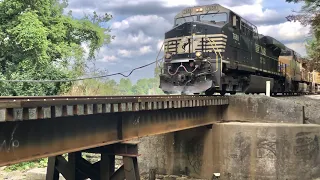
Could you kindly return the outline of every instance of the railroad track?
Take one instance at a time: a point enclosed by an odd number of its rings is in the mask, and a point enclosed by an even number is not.
[[[145,95],[143,96],[18,96],[0,97],[0,122],[9,121],[51,118],[84,115],[107,113],[127,112],[151,110],[174,109],[178,108],[199,107],[203,106],[228,105],[228,97],[224,96],[212,96],[190,95],[152,95],[154,96]]]
[[[132,95],[126,95],[122,96],[118,95],[119,96],[0,96],[0,101],[5,101],[32,100],[76,100],[95,99],[130,99],[149,98],[179,98],[192,97],[196,97],[200,95],[140,95],[136,96]]]
[[[182,100],[187,99],[202,98],[219,97],[223,97],[234,96],[232,95],[224,95],[224,96],[217,94],[209,96],[205,95],[137,95],[139,96],[134,95],[130,95],[104,96],[0,96],[0,103],[3,102],[27,101],[62,101],[60,100],[67,101],[77,101],[98,100],[119,100],[119,102],[126,101],[139,100],[143,99],[144,100],[163,100],[180,99]],[[283,94],[279,93],[275,95],[271,95],[272,97],[287,96],[292,96],[311,95],[316,95],[315,93],[311,94],[310,93],[306,94]],[[243,93],[239,93],[235,95],[248,95]],[[264,94],[262,93],[261,93],[257,95]]]
[[[129,95],[131,96],[126,95],[128,96],[0,96],[0,104],[7,103],[23,102],[30,103],[32,102],[37,103],[46,102],[53,105],[58,104],[62,102],[66,102],[69,104],[73,102],[93,102],[97,103],[100,102],[108,102],[113,103],[120,102],[118,103],[131,102],[152,101],[179,100],[183,100],[199,98],[201,99],[206,98],[215,97],[217,96],[213,96],[191,95],[141,95],[137,96]]]
[[[195,107],[218,105],[227,105],[230,97],[235,95],[215,95],[211,96],[199,95],[148,95],[134,96],[130,96],[4,96],[0,97],[0,122],[7,121],[50,118],[80,115],[85,115],[105,113],[126,112],[150,110],[154,110]],[[280,94],[272,95],[272,97],[277,97],[300,96],[296,94],[292,95],[284,95]],[[238,95],[246,95],[244,94],[235,94]]]

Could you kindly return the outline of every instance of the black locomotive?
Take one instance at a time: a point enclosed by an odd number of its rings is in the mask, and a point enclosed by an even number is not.
[[[160,87],[166,94],[196,94],[203,93],[211,95],[217,92],[223,95],[226,93],[235,94],[236,92],[253,93],[262,93],[266,92],[266,82],[270,81],[271,93],[300,93],[320,90],[320,86],[312,80],[311,76],[313,72],[305,72],[299,55],[274,38],[259,34],[256,26],[247,21],[232,11],[218,4],[187,8],[175,16],[174,28],[165,33],[165,39],[164,43],[165,53],[163,66],[160,78]]]

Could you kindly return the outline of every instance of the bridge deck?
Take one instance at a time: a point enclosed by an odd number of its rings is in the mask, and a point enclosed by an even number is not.
[[[228,104],[228,97],[194,96],[54,96],[48,97],[0,97],[0,122],[9,121],[42,119],[81,115],[86,115],[119,112],[125,112],[149,110],[155,110],[176,108],[193,107]]]
[[[0,97],[0,166],[12,164],[44,157],[48,157],[62,154],[111,144],[140,137],[177,131],[211,124],[215,121],[221,119],[221,108],[228,104],[228,97],[184,96],[125,96],[121,97],[109,96],[89,97]]]

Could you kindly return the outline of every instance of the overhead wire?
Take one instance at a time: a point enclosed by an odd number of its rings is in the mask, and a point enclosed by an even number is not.
[[[108,77],[113,76],[120,75],[124,77],[128,77],[135,71],[139,69],[141,69],[156,63],[160,60],[157,59],[157,60],[150,63],[146,64],[142,66],[137,67],[131,70],[131,71],[129,70],[121,72],[109,74],[97,76],[86,77],[80,78],[67,79],[53,80],[12,80],[0,79],[0,82],[19,82],[36,83],[51,83],[66,82],[83,81],[81,80],[95,79]],[[130,72],[129,74],[125,75],[126,72]]]

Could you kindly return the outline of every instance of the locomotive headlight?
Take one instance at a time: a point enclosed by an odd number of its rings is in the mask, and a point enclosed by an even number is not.
[[[202,56],[202,52],[197,51],[195,54],[197,58],[200,58]]]
[[[171,53],[166,53],[165,55],[165,59],[171,59],[172,56]]]

